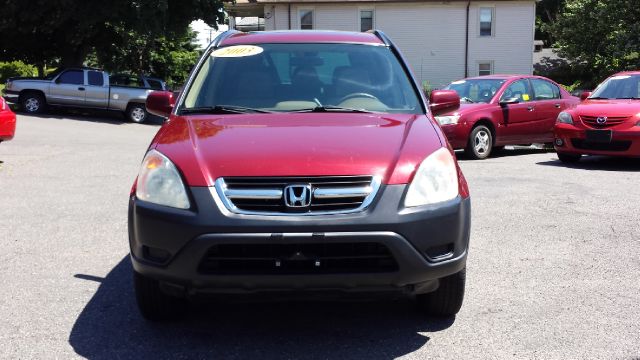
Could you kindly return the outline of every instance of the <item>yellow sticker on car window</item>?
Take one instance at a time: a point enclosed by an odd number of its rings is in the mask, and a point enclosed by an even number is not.
[[[527,94],[523,94],[522,97],[524,101],[529,101],[530,99],[529,95]]]
[[[251,45],[238,45],[236,46],[231,46],[218,49],[212,52],[211,55],[213,57],[239,57],[254,56],[259,54],[263,52],[263,48],[257,46]]]

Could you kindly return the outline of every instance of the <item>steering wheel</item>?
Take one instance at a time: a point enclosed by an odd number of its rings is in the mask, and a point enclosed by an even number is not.
[[[368,93],[365,93],[361,92],[359,93],[355,93],[349,94],[340,99],[338,102],[339,103],[355,98],[366,98],[373,99],[379,101],[380,101],[377,97]]]

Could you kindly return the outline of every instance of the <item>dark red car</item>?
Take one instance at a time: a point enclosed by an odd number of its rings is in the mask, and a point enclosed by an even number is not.
[[[170,92],[155,92],[146,99],[149,112],[169,118],[156,135],[145,156],[129,202],[129,237],[136,295],[141,313],[148,319],[163,319],[175,313],[186,299],[205,294],[245,294],[259,299],[264,292],[286,295],[293,293],[328,294],[397,292],[414,295],[431,315],[454,315],[461,307],[464,293],[466,261],[470,230],[470,203],[467,185],[443,133],[429,114],[426,100],[397,49],[383,33],[314,32],[310,31],[244,33],[232,31],[222,34],[205,52],[176,102]]]
[[[613,75],[600,84],[594,92],[583,94],[584,101],[576,107],[563,112],[559,114],[555,128],[555,148],[561,161],[566,162],[578,162],[582,155],[595,155],[640,157],[640,71],[634,72],[624,72]]]
[[[483,159],[488,157],[494,149],[510,145],[553,142],[553,129],[558,113],[579,103],[579,99],[571,95],[556,83],[546,78],[536,76],[516,75],[491,75],[464,79],[451,83],[444,90],[432,91],[431,102],[433,113],[446,135],[452,147],[456,149],[464,149],[467,156],[474,159]]]
[[[5,100],[0,96],[0,142],[5,141],[11,140],[14,136],[16,127],[16,116],[9,107]]]

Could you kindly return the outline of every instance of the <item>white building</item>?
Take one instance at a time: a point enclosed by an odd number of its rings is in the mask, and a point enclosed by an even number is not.
[[[418,81],[428,81],[435,89],[462,77],[502,73],[532,74],[535,24],[535,0],[451,1],[373,0],[364,1],[306,0],[237,0],[235,4],[228,4],[226,8],[230,16],[230,28],[234,27],[235,17],[256,16],[264,19],[264,30],[307,29],[365,31],[374,28],[384,31],[400,48],[412,67]]]

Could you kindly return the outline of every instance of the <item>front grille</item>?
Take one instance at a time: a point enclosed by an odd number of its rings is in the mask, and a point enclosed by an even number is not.
[[[625,151],[629,149],[632,143],[631,141],[613,141],[609,143],[601,143],[589,142],[582,139],[571,139],[572,144],[574,148],[586,150],[605,151]]]
[[[200,263],[198,269],[200,273],[215,275],[267,275],[280,274],[284,275],[307,274],[367,273],[378,273],[393,272],[398,270],[398,265],[391,253],[386,246],[378,243],[302,243],[298,244],[223,244],[212,246]]]
[[[332,176],[330,177],[235,177],[221,178],[216,181],[216,190],[227,209],[233,212],[244,214],[306,215],[345,213],[364,210],[371,203],[380,185],[379,179],[371,176]],[[287,186],[300,186],[309,188],[308,197],[308,204],[293,207],[287,200]]]
[[[624,117],[607,117],[605,124],[598,124],[597,119],[599,118],[595,116],[580,116],[583,123],[588,126],[599,129],[612,127],[623,123],[630,118],[626,116]]]

